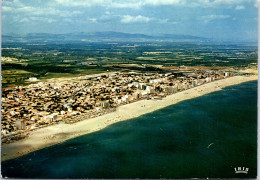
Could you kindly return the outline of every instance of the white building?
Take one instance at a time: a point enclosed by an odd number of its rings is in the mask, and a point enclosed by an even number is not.
[[[31,77],[27,80],[33,82],[37,81],[39,80],[35,77]]]

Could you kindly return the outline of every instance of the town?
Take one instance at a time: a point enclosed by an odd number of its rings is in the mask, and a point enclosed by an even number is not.
[[[171,72],[167,73],[149,72],[145,73],[141,72],[113,72],[92,76],[83,76],[69,80],[61,81],[56,81],[40,82],[26,86],[20,86],[3,90],[2,95],[2,112],[1,131],[2,143],[8,143],[25,136],[24,134],[32,130],[60,122],[67,123],[74,123],[81,120],[96,117],[109,112],[115,111],[118,106],[144,99],[150,100],[155,99],[159,100],[168,95],[204,84],[213,81],[233,76],[233,72],[211,71],[201,71],[197,72]]]

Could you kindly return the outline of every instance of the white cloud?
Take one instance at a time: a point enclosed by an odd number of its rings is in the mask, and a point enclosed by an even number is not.
[[[185,0],[145,0],[144,3],[144,4],[149,5],[156,5],[154,6],[159,5],[183,5],[187,3],[187,1]]]
[[[41,22],[50,23],[57,22],[55,19],[42,17],[32,17],[28,18],[26,21],[26,18],[24,22],[25,22],[28,21],[26,22],[31,21]]]
[[[124,15],[126,16],[122,16],[121,21],[123,23],[130,23],[143,22],[147,22],[151,21],[151,18],[139,15],[137,16]]]
[[[152,6],[173,5],[178,6],[195,7],[199,7],[197,6],[204,7],[216,7],[222,5],[227,5],[231,6],[236,5],[240,5],[243,3],[251,2],[254,3],[258,1],[256,0],[191,0],[140,0],[123,0],[125,1],[119,0],[55,0],[56,3],[60,5],[71,7],[82,7],[101,6],[115,8],[131,8],[138,9],[144,6]]]
[[[23,18],[18,22],[30,22],[29,18]]]
[[[141,2],[135,2],[137,3],[128,2],[130,3],[126,2],[121,3],[117,2],[118,3],[112,3],[108,5],[108,7],[117,8],[127,8],[136,9],[140,9],[143,5],[143,3]]]
[[[155,21],[156,23],[167,24],[165,23],[170,24],[178,24],[179,22],[169,20],[168,18],[166,19],[155,18],[151,18],[151,20]]]
[[[211,7],[213,8],[223,6],[228,7],[232,7],[233,9],[240,10],[245,9],[245,3],[250,2],[257,5],[258,0],[123,0],[125,1],[119,0],[47,0],[44,6],[37,6],[41,3],[26,3],[25,4],[26,0],[4,0],[2,4],[2,11],[7,15],[12,16],[17,15],[20,21],[26,22],[31,17],[41,17],[41,21],[49,23],[62,18],[64,20],[70,17],[77,17],[77,16],[85,13],[88,7],[98,6],[104,8],[104,15],[100,17],[84,17],[84,22],[88,21],[93,23],[109,21],[119,21],[122,23],[146,23],[152,21],[156,23],[164,23],[175,24],[179,22],[172,22],[168,19],[161,19],[157,17],[148,17],[140,15],[135,16],[131,15],[114,15],[113,13],[114,11],[110,8],[126,8],[139,9],[145,6],[169,6],[192,7]],[[198,20],[202,20],[206,23],[210,22],[216,19],[222,19],[229,18],[229,15],[211,15],[207,16],[203,16]],[[52,18],[52,20],[47,20],[48,18]],[[40,2],[41,0],[37,1]]]
[[[143,23],[151,22],[165,24],[165,23],[172,24],[177,24],[177,22],[173,22],[168,19],[169,18],[162,19],[154,17],[148,17],[141,15],[134,16],[132,15],[121,15],[109,13],[111,14],[107,15],[108,13],[105,12],[105,14],[97,18],[92,18],[88,19],[89,21],[96,22],[108,22],[112,21],[114,22],[118,21],[122,23],[138,23],[145,22]],[[90,20],[93,19],[94,19],[94,21]]]
[[[175,21],[173,22],[169,22],[172,24],[178,24],[180,23]]]
[[[83,8],[96,6],[108,8],[114,8],[139,9],[145,6],[170,6],[193,7],[209,7],[216,8],[222,6],[239,9],[243,8],[244,3],[250,3],[257,4],[257,0],[123,0],[125,1],[119,0],[52,0],[46,1],[48,5],[44,7],[35,6],[35,3],[32,3],[32,5],[25,5],[19,0],[4,0],[3,3],[2,8],[4,12],[15,10],[22,11],[26,11],[34,13],[38,11],[42,12],[42,8],[46,10],[45,12],[49,14],[49,10],[52,8],[57,9],[61,6],[63,6],[71,8],[76,7]],[[55,14],[60,14],[59,12]]]
[[[106,4],[110,2],[110,0],[55,0],[55,2],[59,4],[64,6],[68,6],[70,7],[75,6],[88,7],[98,5]]]
[[[254,3],[254,2],[258,0],[198,0],[202,3],[208,5],[237,5],[250,2]]]
[[[187,4],[187,0],[123,0],[125,1],[119,0],[76,0],[78,1],[72,0],[56,0],[54,1],[60,5],[71,7],[85,7],[98,6],[102,6],[114,8],[129,8],[138,9],[144,6],[149,5],[157,6],[160,5],[183,5]],[[199,0],[195,0],[197,1]]]
[[[50,23],[57,22],[58,17],[59,18],[63,18],[76,16],[83,13],[82,11],[76,10],[69,10],[71,11],[65,10],[60,10],[59,8],[51,6],[42,6],[44,7],[38,6],[27,5],[23,3],[22,3],[18,0],[11,0],[9,1],[5,1],[3,2],[3,6],[2,8],[3,12],[8,13],[9,17],[11,17],[12,21],[17,22],[21,22],[25,23],[28,22],[37,21],[45,23]]]
[[[201,19],[202,20],[206,23],[210,22],[217,19],[226,19],[231,17],[228,15],[209,15],[207,16],[202,16]]]
[[[4,6],[2,8],[3,13],[4,12],[9,12],[13,11],[13,8],[12,7]]]
[[[241,5],[238,5],[238,7],[237,5],[235,9],[237,10],[241,10],[245,9],[245,7]]]
[[[46,6],[38,6],[38,4],[34,4],[26,5],[18,0],[9,0],[7,1],[3,1],[2,8],[3,11],[6,12],[18,13],[22,13],[25,15],[33,16],[34,15],[46,16],[49,15],[55,15],[63,17],[68,17],[80,14],[81,14],[84,12],[77,10],[70,11],[66,10],[58,10],[60,9],[56,7],[58,5],[57,2],[55,7],[54,5],[53,7],[53,3],[51,3]],[[91,0],[94,1],[98,1],[96,0]],[[68,0],[69,3],[70,0]]]
[[[52,18],[42,17],[25,17],[21,18],[21,17],[17,15],[13,17],[14,22],[29,23],[27,22],[34,23],[36,22],[37,24],[38,22],[45,23],[53,23],[58,21]]]
[[[33,7],[29,6],[25,6],[18,8],[14,11],[18,12],[31,13],[37,14],[40,12],[38,11],[37,10],[37,9]]]
[[[2,1],[2,6],[19,6],[24,5],[18,0],[14,0],[10,1]]]
[[[90,18],[87,20],[93,23],[97,23],[97,18]]]
[[[161,23],[168,23],[169,21],[169,19],[159,19],[158,22]]]

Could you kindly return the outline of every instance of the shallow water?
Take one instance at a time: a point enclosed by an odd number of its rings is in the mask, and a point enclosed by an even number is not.
[[[98,132],[82,136],[48,148],[34,152],[19,158],[2,163],[2,175],[8,177],[31,178],[178,178],[235,177],[248,178],[256,177],[257,165],[257,81],[253,81],[225,88],[221,91],[212,93],[201,97],[185,101],[145,115],[134,119],[114,124]],[[249,168],[248,174],[235,174],[234,167],[245,167]]]

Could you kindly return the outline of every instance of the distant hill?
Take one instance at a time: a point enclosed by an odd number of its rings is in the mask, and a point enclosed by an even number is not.
[[[153,37],[151,36],[150,36],[142,34],[133,34],[127,33],[117,32],[113,32],[110,31],[106,32],[96,32],[92,34],[89,34],[93,37],[104,38],[146,38],[148,39]]]
[[[175,39],[207,39],[205,38],[195,36],[187,35],[183,35],[169,34],[165,34],[161,36],[158,36],[158,38],[162,38]]]
[[[2,38],[3,42],[40,42],[38,41],[47,42],[45,41],[51,42],[60,41],[58,42],[74,41],[72,42],[81,41],[90,41],[88,42],[97,41],[156,41],[160,40],[167,41],[187,41],[191,40],[192,41],[196,40],[203,41],[208,40],[205,38],[187,35],[165,34],[161,35],[153,36],[142,34],[137,34],[118,32],[106,31],[104,32],[97,32],[87,33],[83,32],[75,33],[57,34],[43,33],[30,33],[26,35],[2,35]]]

